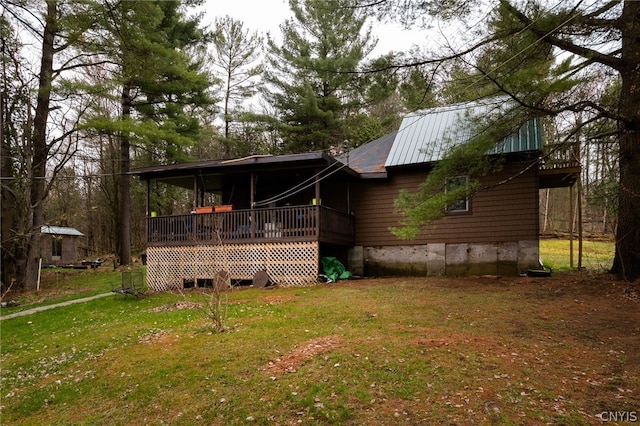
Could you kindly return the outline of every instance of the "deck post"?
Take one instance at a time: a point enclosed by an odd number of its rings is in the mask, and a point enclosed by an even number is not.
[[[570,254],[570,268],[573,269],[574,265],[574,205],[574,185],[572,184],[569,188],[569,232]]]
[[[198,198],[199,194],[198,189],[198,175],[194,174],[193,179],[194,177],[193,188],[193,193],[192,212],[196,212],[196,207],[198,207]]]
[[[150,184],[151,180],[149,179],[145,179],[146,181],[146,208],[145,206],[146,212],[146,216],[149,217],[150,215]]]
[[[314,223],[314,232],[316,236],[320,236],[320,225],[321,203],[320,184],[320,180],[319,176],[320,172],[317,168],[316,170],[315,179],[315,200],[316,200],[314,208],[314,214],[313,212],[315,218]]]
[[[254,172],[250,172],[250,209],[249,220],[250,232],[251,238],[255,238],[254,210],[255,198],[255,177]]]
[[[320,172],[317,168],[315,171],[315,196],[316,204],[320,204],[321,197],[320,190],[320,180],[319,176]]]

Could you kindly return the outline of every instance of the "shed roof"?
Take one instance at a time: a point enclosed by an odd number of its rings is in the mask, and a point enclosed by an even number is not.
[[[41,227],[41,232],[45,234],[58,235],[76,236],[80,237],[85,235],[74,228],[69,227],[51,226],[46,225]]]
[[[493,100],[488,101],[460,104],[415,112],[404,117],[385,163],[385,167],[390,167],[433,162],[441,160],[451,148],[465,143],[478,134],[473,120],[487,115],[502,108],[505,102]],[[538,120],[532,120],[520,129],[518,133],[510,136],[501,141],[491,153],[510,153],[541,150],[542,146],[541,126]]]

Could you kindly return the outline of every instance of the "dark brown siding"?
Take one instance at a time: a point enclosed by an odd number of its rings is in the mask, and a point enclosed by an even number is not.
[[[43,262],[51,262],[52,252],[52,236],[47,234],[42,234],[41,237],[41,253],[43,260]]]
[[[473,243],[510,242],[522,240],[534,240],[538,238],[538,178],[536,168],[531,168],[519,176],[501,185],[477,193],[471,199],[471,210],[470,214],[450,215],[435,222],[415,239],[408,241],[398,239],[389,232],[390,227],[398,227],[401,217],[393,212],[393,204],[401,189],[414,190],[427,177],[424,171],[399,172],[385,180],[364,180],[357,182],[351,192],[352,208],[356,215],[356,245],[365,246],[380,246],[437,243]],[[490,186],[514,176],[526,166],[521,163],[512,163],[505,166],[504,170],[494,175],[481,179],[481,186]]]
[[[62,265],[77,262],[78,238],[73,236],[66,236],[56,237],[62,239],[62,252],[59,260],[52,260],[52,250],[53,236],[48,234],[42,234],[42,252],[43,262]]]
[[[72,263],[78,261],[78,238],[71,236],[62,236],[62,252],[61,261],[65,263]]]

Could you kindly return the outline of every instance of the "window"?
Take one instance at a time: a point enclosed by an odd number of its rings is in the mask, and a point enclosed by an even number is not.
[[[53,236],[52,241],[52,260],[60,260],[62,255],[62,238]]]
[[[465,190],[468,186],[468,176],[457,176],[455,177],[446,178],[445,187],[445,192],[447,193],[465,188]],[[447,206],[446,211],[448,213],[462,213],[470,211],[469,198],[465,196],[466,197],[461,198],[453,203]]]

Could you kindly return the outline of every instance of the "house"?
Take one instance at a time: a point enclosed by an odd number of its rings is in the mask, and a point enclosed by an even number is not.
[[[43,262],[55,265],[64,265],[76,262],[78,258],[78,246],[79,238],[85,235],[75,228],[56,226],[41,226],[42,240],[42,256]]]
[[[389,228],[398,227],[399,216],[394,213],[394,202],[401,189],[417,190],[435,163],[441,160],[448,149],[464,143],[473,136],[473,126],[469,122],[495,106],[476,103],[447,106],[409,114],[402,120],[399,131],[350,152],[349,166],[360,176],[351,186],[351,205],[356,217],[355,242],[349,253],[349,267],[354,273],[368,276],[385,275],[474,275],[478,274],[517,275],[531,268],[539,268],[539,188],[573,185],[579,172],[579,165],[574,161],[558,161],[566,156],[564,151],[554,147],[554,156],[547,155],[548,146],[543,146],[540,120],[532,120],[498,144],[489,155],[499,155],[503,160],[502,170],[479,178],[481,190],[448,210],[444,217],[433,222],[416,238],[409,241],[399,239],[390,234]],[[451,176],[464,182],[470,176]]]
[[[149,183],[157,180],[192,192],[193,211],[178,215],[154,215],[147,200],[147,274],[149,287],[159,290],[190,285],[208,285],[222,269],[235,280],[250,280],[262,270],[274,281],[284,286],[297,286],[315,283],[320,270],[320,256],[337,256],[355,275],[421,275],[516,274],[539,266],[538,230],[538,193],[540,188],[572,185],[579,171],[577,163],[562,159],[561,150],[554,149],[555,159],[545,154],[540,123],[535,119],[504,140],[489,155],[502,155],[505,163],[499,172],[478,178],[485,189],[461,201],[412,241],[401,240],[390,233],[390,227],[398,226],[400,218],[394,211],[394,202],[401,189],[416,190],[448,147],[464,143],[472,136],[466,121],[472,112],[481,113],[483,106],[458,105],[407,115],[398,131],[371,142],[337,158],[318,152],[272,156],[256,156],[224,161],[209,161],[142,168],[132,172]],[[464,181],[466,176],[451,177]]]

